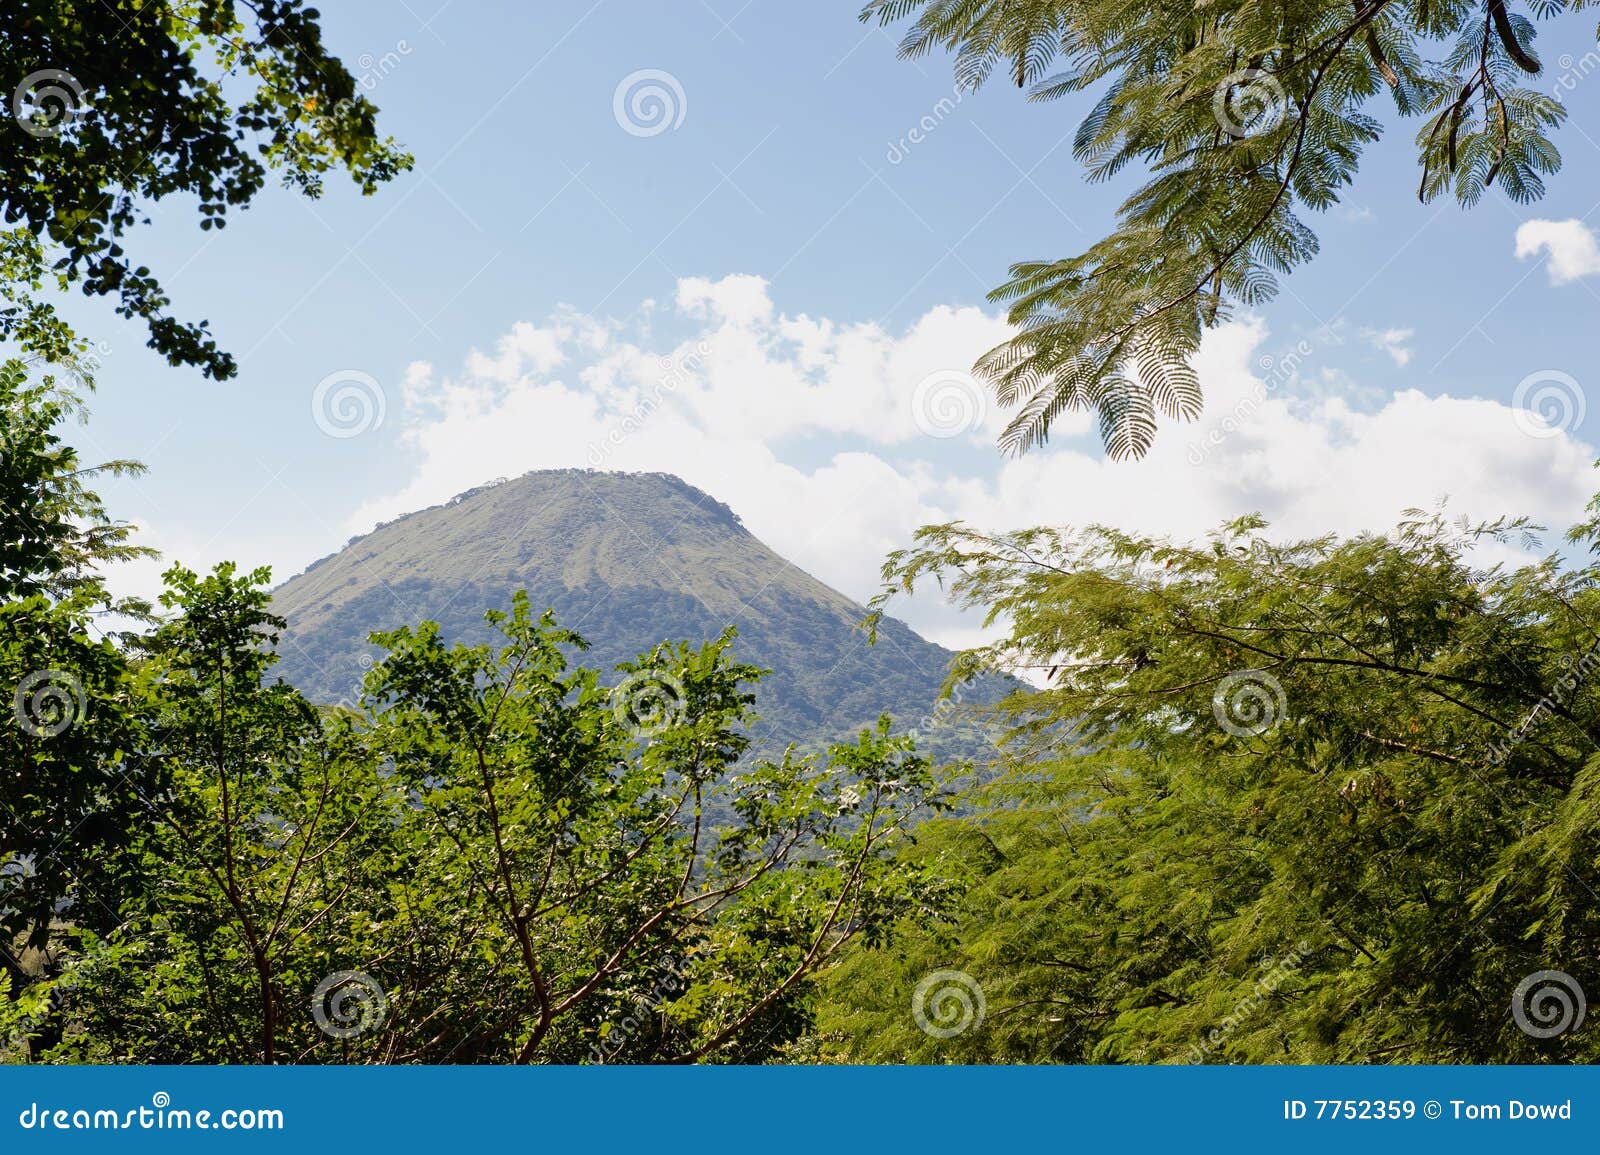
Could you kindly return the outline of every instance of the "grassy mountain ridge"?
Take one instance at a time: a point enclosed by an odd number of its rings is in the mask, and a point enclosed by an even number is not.
[[[787,562],[749,533],[729,507],[674,476],[552,469],[497,482],[385,524],[281,585],[274,593],[274,608],[290,622],[279,646],[282,674],[317,701],[352,699],[375,650],[365,641],[369,632],[433,618],[449,640],[479,641],[488,638],[482,611],[507,605],[514,590],[526,588],[536,608],[548,607],[593,645],[582,661],[608,669],[665,639],[713,639],[730,623],[739,630],[734,654],[771,670],[758,691],[762,742],[806,744],[848,734],[889,711],[904,730],[928,716],[952,654],[895,621],[885,621],[874,647],[858,627],[866,609]]]

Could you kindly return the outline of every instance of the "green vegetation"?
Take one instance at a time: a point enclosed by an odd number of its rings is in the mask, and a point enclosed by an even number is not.
[[[150,204],[175,196],[195,199],[202,230],[225,227],[229,213],[249,205],[273,171],[304,195],[318,196],[326,173],[342,167],[367,194],[411,165],[411,158],[377,133],[374,105],[358,90],[356,80],[323,45],[318,13],[298,0],[260,0],[240,6],[225,0],[9,0],[0,10],[0,70],[9,104],[0,137],[0,202],[7,228],[0,232],[0,338],[56,361],[71,354],[77,339],[48,296],[76,285],[88,296],[116,296],[118,314],[147,322],[150,346],[174,365],[194,365],[218,380],[236,374],[236,363],[211,337],[206,322],[182,322],[168,313],[169,302],[155,276],[126,253],[123,240],[145,220]]]
[[[1196,548],[1095,528],[1076,535],[1040,530],[986,537],[957,526],[932,527],[885,568],[893,590],[942,574],[956,598],[1013,622],[1009,637],[981,656],[1033,666],[1049,678],[1045,690],[1006,703],[1015,729],[1008,776],[981,791],[979,812],[925,827],[920,854],[960,857],[971,883],[959,917],[947,924],[911,927],[887,949],[856,953],[830,978],[820,1028],[831,1054],[875,1061],[1262,1062],[1593,1062],[1600,1053],[1591,1031],[1532,1037],[1512,1017],[1513,991],[1535,971],[1566,970],[1585,983],[1600,934],[1600,810],[1593,791],[1600,764],[1600,562],[1481,568],[1469,551],[1529,532],[1521,522],[1468,527],[1419,514],[1391,536],[1271,544],[1259,519],[1243,519]],[[983,1024],[946,1040],[917,1031],[906,1016],[916,982],[937,966],[967,972],[986,994]],[[1600,520],[1572,531],[1576,546],[1600,553]]]
[[[109,520],[98,498],[84,486],[97,472],[137,472],[130,461],[86,469],[57,433],[58,422],[80,406],[79,385],[52,375],[31,382],[27,365],[13,361],[0,365],[0,678],[9,712],[0,731],[0,938],[32,951],[45,946],[56,900],[76,879],[89,880],[115,901],[117,882],[104,874],[105,852],[119,841],[132,804],[128,783],[119,771],[120,752],[128,736],[125,658],[111,639],[98,635],[96,620],[111,611],[137,620],[149,607],[111,599],[97,568],[144,552],[129,542],[130,527]],[[15,971],[16,956],[0,951],[0,962]],[[98,926],[102,912],[93,911],[81,917]],[[96,707],[90,715],[83,707],[92,695]]]
[[[1141,457],[1155,437],[1157,416],[1194,417],[1201,406],[1199,383],[1189,362],[1206,327],[1275,296],[1278,278],[1317,253],[1317,238],[1296,210],[1325,211],[1353,183],[1362,151],[1381,134],[1371,103],[1384,100],[1398,117],[1419,117],[1420,198],[1448,194],[1472,206],[1492,187],[1519,204],[1539,197],[1561,158],[1550,136],[1566,114],[1559,100],[1526,82],[1542,71],[1532,22],[1502,0],[1361,0],[1349,6],[1306,0],[1266,5],[1236,1],[1127,5],[1085,0],[870,0],[861,19],[912,23],[901,50],[912,58],[941,47],[955,51],[958,83],[976,89],[998,71],[1040,101],[1093,90],[1101,94],[1073,137],[1074,154],[1098,181],[1141,161],[1153,177],[1123,201],[1118,229],[1080,255],[1015,263],[1009,281],[994,291],[1022,332],[979,362],[1002,404],[1018,407],[1001,445],[1018,452],[1044,443],[1057,416],[1072,410],[1096,410],[1105,446],[1113,457]],[[1540,0],[1526,7],[1538,19],[1588,7],[1586,0]]]

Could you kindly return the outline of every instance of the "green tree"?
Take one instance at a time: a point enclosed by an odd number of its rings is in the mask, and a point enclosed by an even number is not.
[[[379,1053],[438,1061],[754,1061],[798,1035],[807,1021],[811,978],[852,940],[871,936],[941,896],[936,874],[895,857],[910,824],[942,803],[929,766],[883,727],[819,758],[738,763],[748,746],[755,668],[731,660],[728,636],[698,648],[663,645],[624,667],[621,684],[607,691],[593,669],[569,669],[564,651],[582,648],[581,638],[532,613],[521,594],[510,612],[489,615],[505,636],[504,648],[444,646],[434,625],[376,636],[391,653],[368,677],[377,739],[415,799],[418,831],[393,927],[410,962],[398,981],[420,1008],[414,1018],[399,1017]]]
[[[1122,203],[1116,230],[1080,255],[1014,264],[1008,281],[993,292],[1022,331],[979,361],[1002,404],[1018,407],[1001,443],[1017,452],[1042,444],[1062,411],[1094,410],[1112,457],[1140,456],[1153,441],[1158,417],[1193,418],[1202,401],[1190,362],[1205,328],[1275,295],[1278,277],[1316,254],[1318,241],[1301,214],[1335,205],[1381,126],[1369,106],[1385,95],[1399,117],[1417,117],[1422,200],[1448,193],[1469,206],[1494,187],[1519,204],[1537,198],[1561,160],[1550,134],[1565,116],[1561,102],[1527,82],[1542,71],[1531,20],[1506,0],[1362,0],[1346,6],[1310,0],[1264,5],[1236,1],[1126,5],[1089,0],[871,0],[861,18],[886,23],[912,19],[901,53],[916,58],[939,46],[955,51],[958,82],[975,89],[999,70],[1039,101],[1091,90],[1100,94],[1074,136],[1074,153],[1097,181],[1141,161],[1153,176]],[[1588,6],[1585,0],[1538,0],[1525,5],[1532,17],[1549,18]]]
[[[118,314],[146,322],[150,346],[175,365],[199,365],[209,377],[226,378],[237,372],[235,362],[211,337],[206,322],[183,322],[168,314],[169,301],[154,275],[124,251],[125,236],[144,220],[149,205],[175,195],[196,198],[202,230],[223,227],[230,211],[249,205],[273,170],[302,194],[318,196],[326,172],[343,167],[367,194],[411,165],[410,157],[376,132],[374,106],[323,43],[318,12],[297,0],[109,0],[89,5],[68,0],[13,0],[0,9],[0,86],[10,102],[0,141],[0,202],[8,228],[0,234],[0,337],[56,361],[71,353],[72,331],[51,305],[49,294],[76,285],[90,296],[114,295]]]
[[[319,1039],[303,1012],[305,990],[327,971],[328,942],[316,930],[338,914],[360,879],[362,855],[388,848],[401,801],[378,775],[376,761],[342,724],[324,725],[314,708],[291,687],[268,677],[279,620],[270,613],[267,570],[241,574],[226,562],[204,578],[178,566],[167,573],[163,604],[174,613],[142,646],[136,701],[140,741],[125,757],[146,818],[116,851],[142,885],[125,899],[114,934],[83,938],[67,1004],[85,1028],[79,1045],[87,1057],[121,1059],[155,1056],[167,1061],[279,1061],[284,1046],[311,1048]]]
[[[137,472],[131,461],[86,468],[60,437],[59,425],[82,405],[72,386],[49,374],[32,380],[28,365],[14,359],[0,366],[0,958],[13,973],[16,994],[29,979],[14,950],[47,951],[58,910],[69,903],[74,921],[90,927],[115,923],[116,885],[106,876],[107,848],[118,844],[135,818],[135,803],[121,758],[129,740],[125,655],[99,624],[107,614],[136,618],[149,608],[135,601],[113,599],[104,587],[99,567],[148,553],[130,542],[131,526],[112,520],[86,483],[102,472]]]
[[[975,814],[926,831],[926,848],[961,851],[972,875],[969,897],[953,925],[919,931],[892,951],[855,954],[829,989],[823,1036],[851,1057],[898,1060],[1215,1062],[1594,1062],[1600,1046],[1558,1002],[1600,988],[1600,815],[1593,784],[1600,767],[1600,500],[1596,518],[1573,532],[1591,559],[1488,568],[1472,559],[1530,530],[1521,522],[1469,527],[1417,513],[1392,535],[1273,544],[1251,517],[1193,548],[1102,528],[983,535],[956,525],[930,528],[885,567],[894,590],[937,574],[961,601],[1009,624],[1008,636],[977,656],[1035,669],[1045,686],[1010,700],[1011,771],[979,795]],[[935,967],[967,972],[986,996],[986,1015],[947,1038],[917,1030],[909,1013],[915,983]]]
[[[274,632],[264,572],[242,575],[225,565],[206,578],[174,568],[164,602],[174,613],[145,645],[133,692],[138,744],[128,753],[148,817],[115,856],[141,885],[123,899],[115,927],[77,931],[47,992],[34,987],[19,1012],[38,1051],[57,1061],[613,1062],[762,1060],[802,1034],[812,1021],[815,976],[852,941],[875,938],[945,898],[936,863],[909,865],[898,856],[911,824],[943,803],[928,764],[884,726],[819,757],[743,764],[756,670],[729,658],[727,637],[698,648],[662,645],[626,667],[620,687],[605,690],[596,671],[566,663],[583,641],[517,598],[510,613],[491,612],[505,645],[445,647],[433,622],[375,637],[390,653],[368,675],[364,711],[318,710],[270,675]]]
[[[150,607],[130,600],[113,600],[106,594],[101,569],[106,565],[155,555],[150,549],[132,544],[133,526],[110,518],[99,496],[86,485],[99,476],[139,476],[145,468],[136,461],[117,460],[90,467],[82,466],[76,450],[61,440],[61,425],[72,416],[85,416],[82,392],[93,387],[92,377],[68,365],[34,379],[30,373],[38,365],[14,358],[0,364],[0,598],[7,602],[37,595],[64,600],[75,596],[104,611],[138,618]]]

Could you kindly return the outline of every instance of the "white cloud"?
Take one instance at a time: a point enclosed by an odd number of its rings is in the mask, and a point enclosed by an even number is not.
[[[1389,355],[1396,365],[1403,367],[1409,363],[1414,353],[1408,343],[1414,335],[1414,329],[1391,328],[1383,331],[1370,331],[1366,334],[1369,340],[1375,347]]]
[[[673,472],[734,507],[750,530],[782,555],[859,600],[875,592],[880,561],[919,525],[958,517],[987,528],[1098,522],[1192,538],[1243,512],[1262,511],[1285,537],[1389,528],[1403,509],[1450,497],[1450,510],[1482,518],[1521,512],[1563,529],[1591,494],[1594,451],[1566,433],[1543,439],[1522,434],[1510,408],[1495,401],[1409,391],[1360,394],[1309,387],[1328,373],[1310,342],[1272,359],[1257,354],[1277,346],[1260,321],[1234,322],[1208,334],[1196,362],[1207,399],[1198,425],[1167,427],[1145,460],[1116,464],[1103,459],[1088,415],[1070,415],[1044,452],[1001,459],[991,440],[1006,416],[989,404],[978,428],[957,427],[958,437],[928,435],[929,415],[913,412],[919,384],[933,374],[958,376],[1007,332],[1002,321],[974,308],[935,308],[903,332],[777,312],[759,277],[682,281],[676,307],[686,331],[669,344],[628,331],[618,323],[580,324],[572,317],[515,329],[492,358],[469,354],[460,373],[442,377],[429,365],[412,366],[404,393],[405,444],[416,464],[409,483],[360,507],[347,526],[352,533],[496,478],[543,468],[582,467]],[[928,596],[900,604],[897,611],[935,640],[969,642],[973,626]],[[1402,347],[1408,330],[1379,335]]]
[[[1558,221],[1534,219],[1520,225],[1515,236],[1516,256],[1521,260],[1547,253],[1549,278],[1552,285],[1562,285],[1600,272],[1600,246],[1594,232],[1579,219]]]
[[[749,274],[733,274],[716,281],[698,277],[680,279],[677,289],[676,302],[680,310],[691,316],[702,317],[713,316],[739,324],[749,324],[770,318],[773,310],[765,279]]]
[[[526,322],[519,322],[498,342],[496,355],[491,357],[474,350],[468,356],[468,370],[478,376],[506,382],[514,380],[525,371],[546,372],[558,366],[566,359],[564,345],[575,336],[575,326],[569,321],[559,320],[547,327],[534,326]]]

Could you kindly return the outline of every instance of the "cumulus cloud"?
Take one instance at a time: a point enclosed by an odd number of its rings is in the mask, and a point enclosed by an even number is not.
[[[1282,345],[1258,319],[1231,323],[1209,333],[1196,362],[1207,400],[1198,424],[1168,426],[1142,462],[1106,461],[1086,414],[1059,425],[1048,450],[1013,459],[999,457],[992,440],[1005,419],[965,375],[975,357],[1007,335],[1003,321],[976,308],[936,307],[903,331],[778,312],[759,277],[682,281],[669,339],[621,322],[594,322],[563,314],[537,325],[519,325],[489,355],[469,354],[456,372],[412,365],[403,393],[404,442],[415,463],[410,482],[361,506],[346,527],[353,533],[501,476],[563,466],[672,472],[733,506],[750,530],[781,554],[858,600],[875,593],[878,565],[921,524],[958,518],[988,528],[1096,522],[1193,538],[1244,512],[1261,511],[1285,537],[1389,528],[1403,510],[1449,497],[1451,510],[1482,518],[1521,512],[1564,528],[1591,493],[1592,450],[1563,431],[1529,437],[1514,410],[1496,401],[1408,391],[1347,394],[1315,386],[1328,380],[1327,345]],[[898,607],[913,625],[950,645],[971,641],[973,627],[928,596]]]
[[[1549,280],[1554,285],[1562,285],[1600,272],[1600,246],[1594,232],[1578,218],[1559,221],[1535,219],[1520,224],[1515,236],[1516,256],[1521,260],[1547,253]]]

